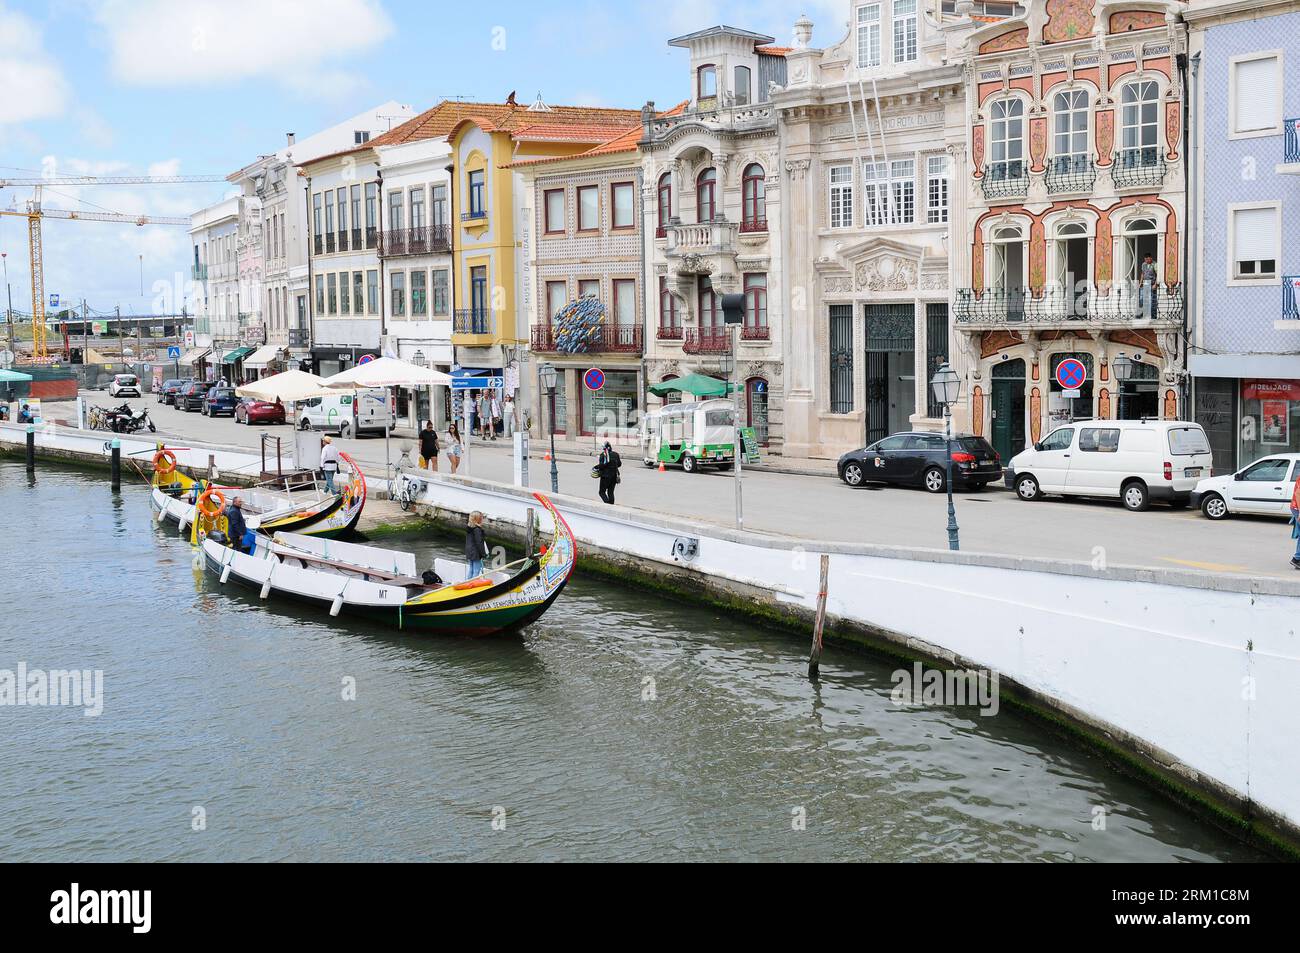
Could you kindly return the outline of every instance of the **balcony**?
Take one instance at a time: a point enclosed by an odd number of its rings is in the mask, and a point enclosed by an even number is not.
[[[360,228],[354,228],[350,230],[350,244],[352,249],[357,250],[362,250],[363,246],[362,231]]]
[[[682,348],[684,353],[695,355],[700,354],[727,354],[731,353],[730,333],[728,328],[692,328],[686,330],[684,342]]]
[[[365,229],[365,249],[373,249],[377,248],[379,241],[379,229],[375,226],[367,226]]]
[[[1150,188],[1160,188],[1163,184],[1166,172],[1166,162],[1159,152],[1158,147],[1143,147],[1123,150],[1115,154],[1112,170],[1112,178],[1116,189],[1123,189],[1139,187]]]
[[[1045,184],[1049,194],[1084,192],[1092,192],[1097,175],[1096,167],[1088,155],[1054,156],[1049,162],[1045,175]]]
[[[668,340],[679,341],[683,339],[684,333],[681,325],[660,325],[657,329],[656,336],[658,340]]]
[[[1285,174],[1295,174],[1300,175],[1300,117],[1285,120],[1284,148],[1283,165],[1278,171]]]
[[[1283,319],[1291,321],[1300,320],[1300,275],[1284,276],[1282,285],[1283,295]]]
[[[1091,327],[1122,328],[1147,326],[1155,324],[1180,326],[1183,318],[1183,288],[1181,284],[1157,286],[1153,298],[1145,290],[1126,283],[1103,288],[1088,287],[1075,290],[1052,287],[1037,295],[1025,289],[986,289],[980,292],[970,289],[957,289],[954,311],[955,324],[971,328],[994,328],[1055,329],[1086,324]]]
[[[741,220],[739,231],[741,235],[751,235],[766,234],[768,231],[768,225],[766,217],[749,220]]]
[[[325,254],[334,253],[336,250],[336,240],[334,232],[328,232],[325,236]]]
[[[315,235],[313,241],[314,253],[317,257],[324,253],[324,246],[323,239],[320,235]]]
[[[308,348],[310,345],[310,334],[308,328],[290,328],[288,331],[288,343],[291,348]]]
[[[467,223],[486,222],[487,218],[487,212],[485,209],[468,211],[461,214],[461,221]]]
[[[768,326],[757,326],[743,325],[741,329],[741,340],[748,342],[765,342],[770,340],[770,330]]]
[[[387,230],[383,232],[380,248],[380,257],[395,257],[431,254],[445,254],[450,252],[451,231],[449,225],[428,225],[403,229]]]
[[[667,236],[666,253],[670,256],[679,257],[689,255],[713,255],[727,253],[734,251],[738,228],[736,223],[721,221],[695,224],[671,224],[666,228]]]
[[[621,353],[640,354],[642,350],[642,328],[637,326],[603,324],[593,328],[584,336],[562,334],[560,329],[551,325],[534,325],[531,332],[531,347],[534,352],[573,354],[591,353]]]
[[[206,281],[208,278],[208,267],[205,265],[199,264],[201,265],[193,265],[191,271],[192,279],[196,281]]]
[[[993,162],[987,166],[982,182],[983,193],[986,199],[1013,198],[1027,195],[1029,184],[1029,178],[1027,166],[1023,160]]]
[[[495,319],[492,311],[484,309],[456,309],[453,315],[453,326],[452,333],[458,335],[490,336],[495,334]]]

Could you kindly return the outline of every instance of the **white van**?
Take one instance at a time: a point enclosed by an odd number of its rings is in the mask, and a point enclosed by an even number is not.
[[[298,426],[302,430],[322,430],[335,432],[345,438],[365,433],[382,433],[394,423],[385,389],[370,389],[333,396],[318,397],[297,403]]]
[[[1094,420],[1077,422],[1058,428],[1033,447],[1012,458],[1005,477],[1007,485],[1024,501],[1035,501],[1048,494],[1117,498],[1131,511],[1144,511],[1153,499],[1185,506],[1199,481],[1213,474],[1210,443],[1201,425],[1182,421],[1145,420],[1139,421]]]

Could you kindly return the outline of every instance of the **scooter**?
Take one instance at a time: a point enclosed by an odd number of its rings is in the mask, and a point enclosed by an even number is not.
[[[147,427],[150,432],[156,432],[156,426],[150,418],[147,408],[140,411],[138,415],[134,413],[129,406],[124,405],[125,413],[120,409],[114,412],[111,421],[111,427],[113,431],[118,433],[133,434],[139,432]]]

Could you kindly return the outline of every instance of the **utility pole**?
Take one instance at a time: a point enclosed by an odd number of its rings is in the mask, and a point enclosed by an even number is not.
[[[82,360],[83,366],[88,363],[88,342],[87,305],[85,299],[82,300],[82,336],[83,340],[82,355]]]

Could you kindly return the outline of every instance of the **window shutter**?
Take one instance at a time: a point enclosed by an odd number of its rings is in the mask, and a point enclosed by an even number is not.
[[[1236,261],[1274,260],[1279,257],[1275,246],[1277,209],[1266,208],[1264,209],[1243,209],[1234,211],[1234,253]]]
[[[1235,132],[1246,132],[1272,128],[1277,125],[1277,61],[1275,57],[1270,57],[1236,63],[1233,94],[1235,101]]]

